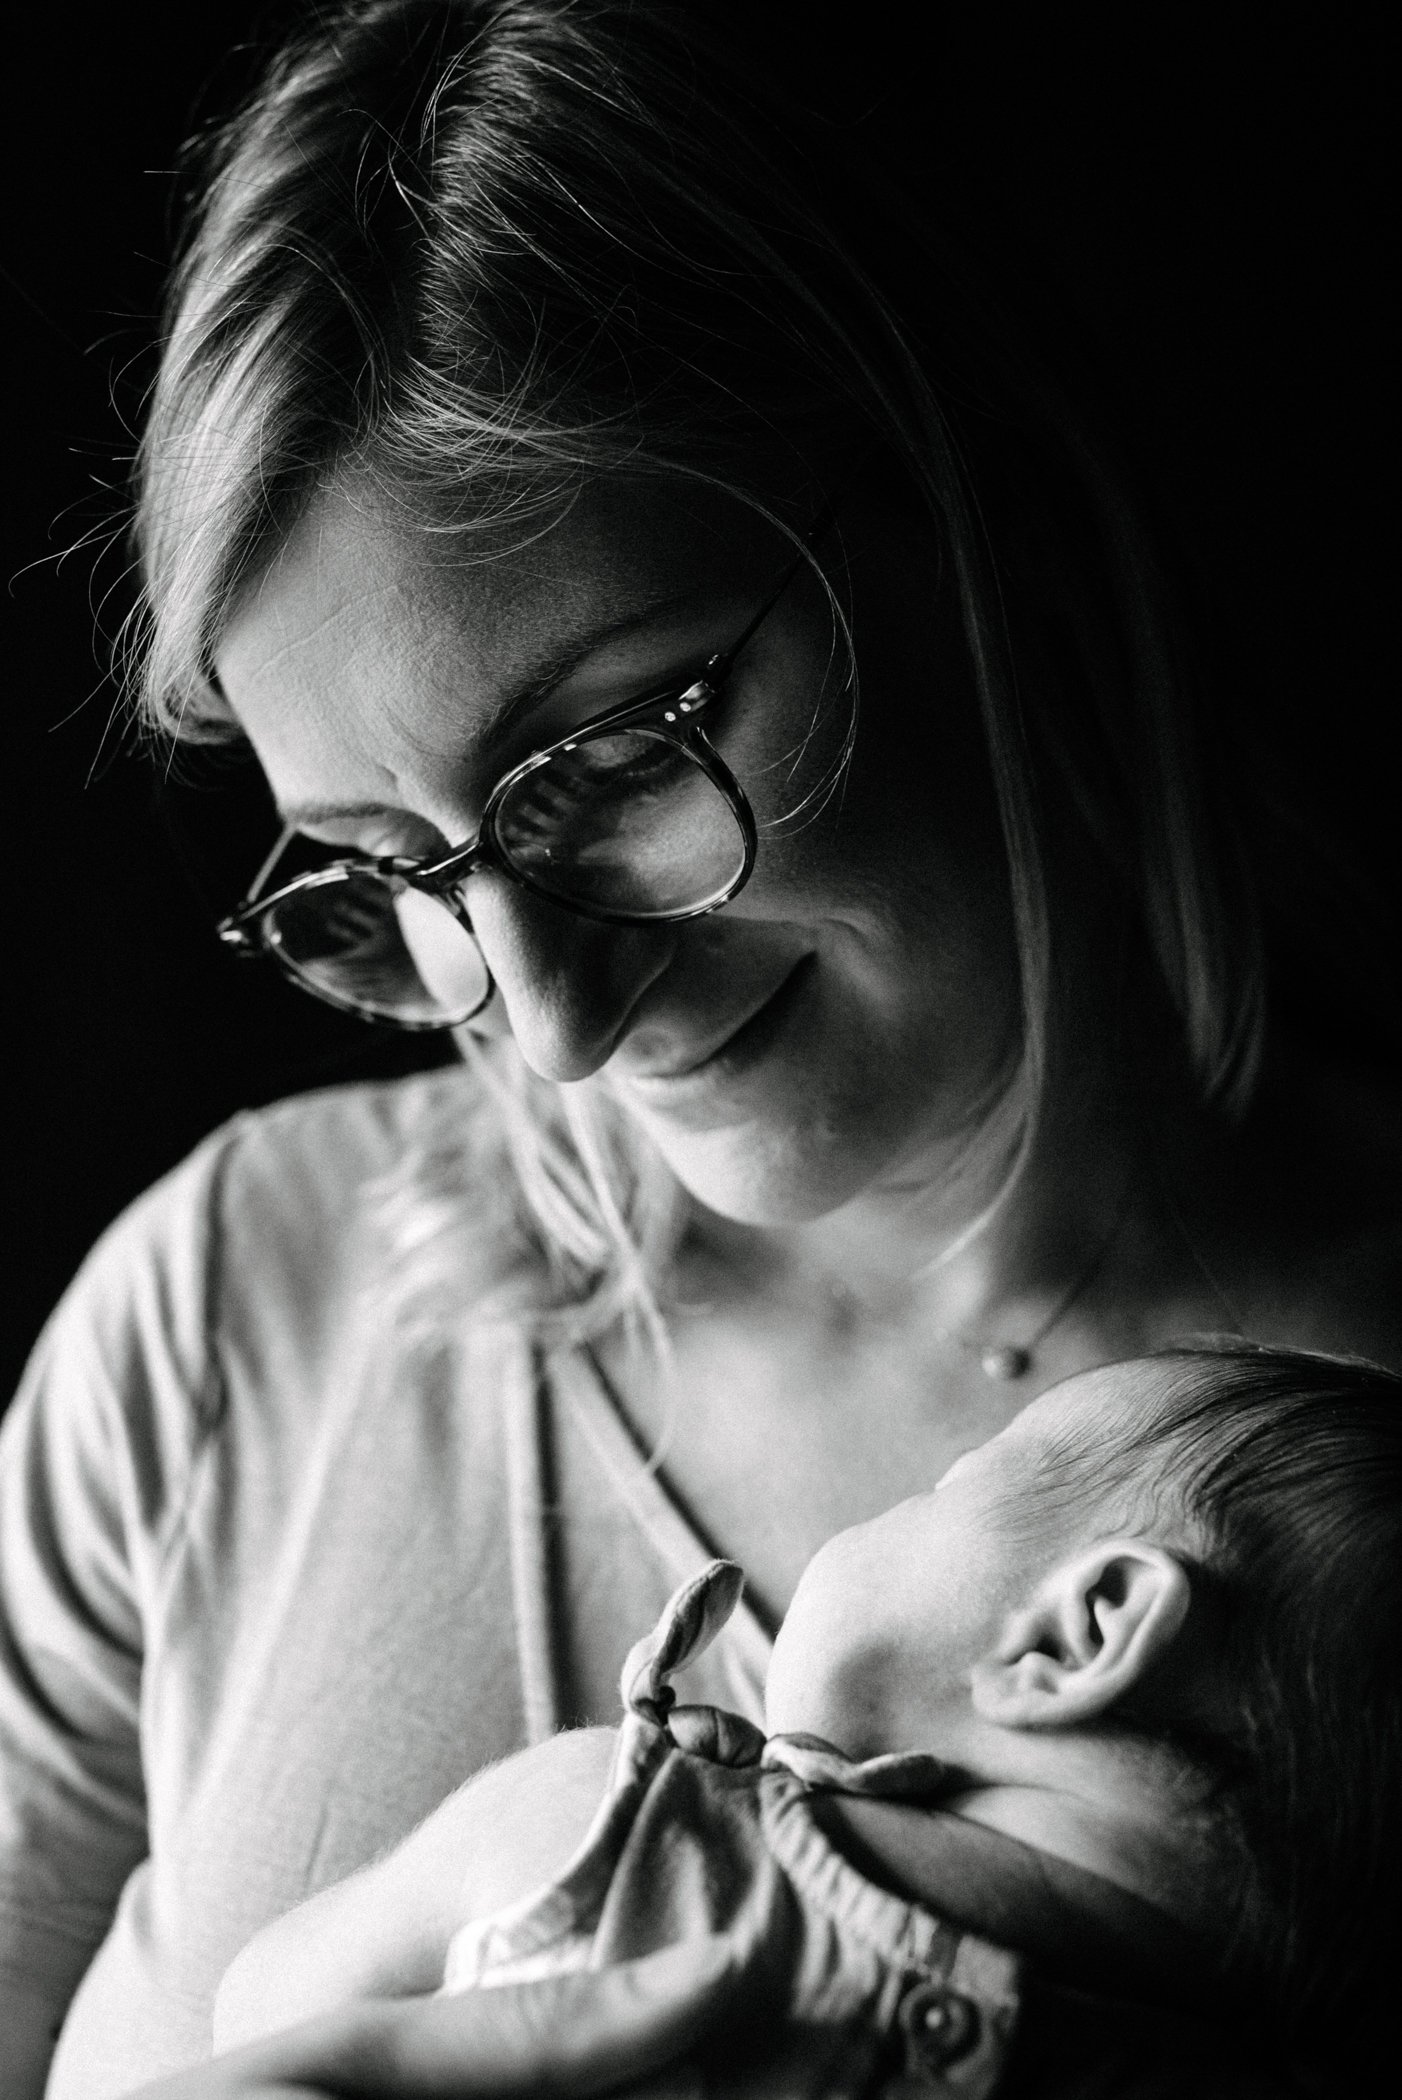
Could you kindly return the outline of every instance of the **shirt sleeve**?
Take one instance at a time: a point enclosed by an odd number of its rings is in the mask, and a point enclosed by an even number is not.
[[[211,1143],[132,1209],[96,1247],[44,1334],[0,1433],[0,1975],[65,2005],[107,1930],[121,1887],[148,1848],[140,1736],[143,1633],[217,1403],[205,1343],[212,1184],[220,1149]]]

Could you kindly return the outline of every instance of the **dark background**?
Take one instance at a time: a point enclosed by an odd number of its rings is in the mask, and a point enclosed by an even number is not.
[[[1391,1007],[1398,902],[1384,563],[1393,484],[1383,453],[1383,9],[1362,17],[1148,5],[1045,18],[986,3],[919,13],[935,37],[928,70],[931,152],[972,213],[996,201],[1039,252],[1181,577],[1222,706],[1263,732],[1282,782],[1301,781],[1330,848],[1277,846],[1266,889],[1278,912],[1276,1002],[1293,1028],[1382,1074],[1396,1066],[1400,1038]],[[406,1068],[438,1052],[334,1016],[217,948],[210,921],[242,889],[263,837],[255,784],[242,777],[162,786],[162,767],[123,746],[107,652],[128,606],[120,490],[150,364],[177,149],[197,109],[228,95],[248,69],[235,48],[269,12],[228,0],[32,13],[9,67],[3,265],[5,387],[3,665],[6,885],[5,1282],[0,1377],[6,1390],[49,1305],[94,1235],[126,1201],[236,1107],[341,1078]],[[884,36],[881,9],[842,16]]]

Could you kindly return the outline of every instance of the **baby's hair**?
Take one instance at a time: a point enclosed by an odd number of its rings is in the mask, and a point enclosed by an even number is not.
[[[1397,1893],[1402,1840],[1402,1378],[1370,1362],[1288,1350],[1236,1345],[1167,1351],[1152,1360],[1164,1375],[1144,1381],[1143,1410],[1128,1406],[1088,1450],[1070,1434],[1049,1451],[1044,1486],[1057,1500],[1142,1507],[1147,1472],[1156,1505],[1185,1520],[1200,1544],[1195,1580],[1212,1594],[1224,1633],[1223,1678],[1237,1689],[1235,1724],[1219,1743],[1194,1737],[1191,1755],[1212,1786],[1222,1829],[1236,1852],[1229,1975],[1301,2041],[1358,2032],[1379,2019],[1398,1955]]]

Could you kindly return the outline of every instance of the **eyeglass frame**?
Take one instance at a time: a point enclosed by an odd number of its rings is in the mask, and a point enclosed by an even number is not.
[[[679,687],[671,681],[587,721],[511,768],[496,781],[486,800],[475,838],[437,859],[349,854],[260,896],[261,888],[296,834],[297,826],[287,823],[238,906],[217,925],[218,938],[242,958],[270,957],[304,992],[357,1017],[416,1032],[462,1025],[486,1008],[495,993],[495,981],[483,956],[487,987],[481,1003],[458,1023],[401,1020],[309,983],[290,963],[267,928],[267,918],[284,900],[362,873],[396,879],[444,904],[481,949],[461,888],[474,873],[489,867],[561,910],[596,922],[634,925],[683,923],[719,910],[740,892],[752,876],[758,853],[758,828],[748,795],[708,737],[700,716],[720,698],[741,654],[777,606],[834,520],[834,510],[828,507],[804,537],[803,550],[735,641],[708,659],[699,677]],[[742,838],[742,861],[738,873],[721,891],[697,905],[645,914],[572,903],[540,885],[510,863],[494,832],[495,814],[520,782],[580,744],[639,727],[686,753],[724,797]]]

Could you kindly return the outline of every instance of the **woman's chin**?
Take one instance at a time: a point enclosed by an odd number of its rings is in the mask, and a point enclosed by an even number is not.
[[[628,1104],[662,1157],[687,1192],[719,1216],[753,1227],[784,1227],[824,1217],[859,1195],[885,1164],[882,1149],[869,1142],[870,1134],[836,1119],[791,1111],[788,1103],[777,1104],[769,1113],[722,1118],[703,1128],[635,1102]]]
[[[717,1142],[662,1143],[652,1131],[664,1159],[688,1193],[718,1216],[746,1226],[776,1228],[806,1223],[832,1213],[859,1192],[866,1179],[860,1172],[834,1173],[827,1161],[818,1166],[802,1157],[778,1157],[771,1145]]]

